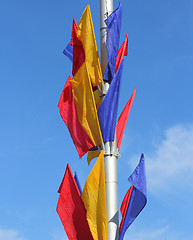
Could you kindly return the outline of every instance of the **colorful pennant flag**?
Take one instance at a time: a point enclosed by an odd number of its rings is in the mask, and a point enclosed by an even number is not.
[[[66,83],[61,96],[59,102],[58,106],[60,110],[60,114],[63,120],[67,126],[71,136],[80,158],[91,148],[92,148],[94,144],[92,142],[87,133],[82,126],[80,122],[78,117],[78,113],[76,107],[73,94],[72,91],[71,78],[70,75]]]
[[[108,240],[107,227],[106,203],[105,179],[104,158],[104,154],[103,150],[102,150],[96,162],[87,179],[83,190],[82,197],[83,202],[86,210],[86,215],[89,226],[94,240]]]
[[[128,179],[131,183],[132,185],[125,196],[123,201],[121,207],[122,220],[120,225],[119,230],[120,235],[119,240],[122,240],[125,234],[125,232],[145,206],[147,202],[146,180],[145,169],[145,161],[144,156],[142,153],[140,160],[140,161],[136,168],[132,174]]]
[[[118,104],[119,96],[120,84],[123,66],[123,60],[122,62],[116,74],[115,74],[107,93],[98,110],[98,116],[100,124],[102,134],[104,143],[105,142],[112,141],[114,141],[115,130],[116,126],[117,116]]]
[[[102,76],[94,32],[90,10],[89,6],[87,5],[77,27],[75,20],[73,20],[71,43],[73,46],[73,72],[74,78],[72,79],[69,78],[66,84],[59,102],[60,113],[68,128],[72,138],[80,157],[82,157],[88,150],[94,146],[101,145],[102,140],[102,136],[98,119],[95,101],[93,92],[92,87],[96,87],[102,80]]]
[[[67,166],[65,174],[59,189],[58,192],[60,195],[58,201],[57,208],[56,210],[59,216],[64,227],[64,228],[69,240],[80,240],[87,239],[91,240],[93,239],[86,219],[86,211],[83,203],[77,186],[71,171],[69,164],[67,164]]]
[[[106,47],[107,49],[108,63],[103,77],[105,81],[111,83],[112,80],[115,72],[115,68],[116,62],[117,52],[119,47],[120,33],[121,27],[122,11],[122,7],[121,3],[120,3],[118,8],[105,20],[106,25],[107,25],[106,29],[107,33]]]
[[[117,148],[120,149],[121,144],[124,132],[128,118],[133,102],[135,96],[136,90],[136,88],[135,88],[133,93],[123,110],[118,120],[116,128],[117,145]]]

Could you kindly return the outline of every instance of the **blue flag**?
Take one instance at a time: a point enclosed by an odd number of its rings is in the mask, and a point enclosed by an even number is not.
[[[105,20],[107,33],[106,47],[107,49],[108,63],[104,74],[103,79],[108,82],[111,83],[113,77],[115,72],[116,59],[119,46],[120,35],[121,25],[122,11],[122,7],[121,3],[120,3],[118,8]]]
[[[69,45],[71,44],[69,43],[66,48],[65,48],[63,52],[64,54],[65,55],[69,58],[72,63],[73,59],[73,46]]]
[[[114,141],[115,130],[116,126],[117,114],[119,97],[120,83],[123,67],[123,61],[122,61],[114,77],[107,93],[98,110],[98,116],[101,130],[103,139],[104,142],[113,141]]]
[[[146,178],[145,171],[145,161],[144,156],[142,153],[140,161],[138,165],[132,174],[128,179],[131,183],[132,185],[125,196],[123,201],[121,207],[122,220],[119,229],[119,233],[120,235],[119,240],[122,240],[125,234],[125,232],[145,206],[147,202]]]
[[[81,196],[82,194],[82,190],[78,177],[76,171],[74,177],[74,178],[80,193]]]

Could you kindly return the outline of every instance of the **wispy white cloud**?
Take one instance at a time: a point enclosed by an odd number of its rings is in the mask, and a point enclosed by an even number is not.
[[[4,229],[0,229],[0,240],[28,240],[26,239],[19,234],[18,231],[11,229],[6,230]]]
[[[157,141],[153,140],[154,150],[151,152],[145,154],[146,164],[147,182],[149,191],[155,194],[166,192],[170,194],[174,194],[185,189],[187,195],[187,188],[190,192],[193,191],[193,153],[193,125],[184,126],[182,125],[176,125],[166,130],[164,135],[164,139]],[[136,166],[136,156],[134,161],[133,157],[132,163]]]

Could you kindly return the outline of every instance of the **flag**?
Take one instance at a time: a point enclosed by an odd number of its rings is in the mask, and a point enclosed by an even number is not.
[[[108,240],[107,229],[107,224],[106,205],[106,201],[105,180],[104,157],[104,153],[103,150],[102,150],[96,162],[87,179],[83,190],[82,197],[83,202],[86,210],[86,215],[89,226],[94,240]]]
[[[124,56],[127,56],[128,52],[128,34],[126,34],[125,40],[119,49],[117,55],[116,60],[115,73],[116,73],[118,69],[120,64],[122,61]]]
[[[73,79],[69,79],[66,87],[64,90],[59,103],[60,113],[64,121],[68,123],[67,126],[80,157],[84,155],[88,150],[94,146],[101,145],[102,140],[102,136],[98,119],[95,101],[93,92],[92,87],[96,87],[102,80],[102,76],[100,64],[93,27],[91,15],[89,6],[87,5],[77,27],[74,19],[73,23],[73,27],[71,40],[71,44],[73,44],[73,72],[74,76]],[[71,96],[70,102],[64,92],[64,91],[68,92],[68,96]],[[71,114],[69,108],[74,111]],[[82,55],[84,50],[84,56]],[[63,107],[65,103],[65,109]]]
[[[74,144],[80,157],[81,157],[86,153],[87,153],[89,149],[93,147],[94,145],[86,132],[79,121],[78,114],[75,103],[74,98],[72,91],[72,87],[71,82],[70,83],[71,78],[70,75],[65,85],[61,96],[59,102],[58,106],[60,110],[60,114],[63,120],[67,126],[71,136]]]
[[[103,140],[104,142],[113,141],[114,141],[115,130],[116,126],[117,116],[118,104],[119,96],[120,84],[123,66],[123,60],[118,70],[114,76],[114,77],[106,95],[100,106],[98,110],[98,116],[100,124]]]
[[[132,223],[145,206],[147,202],[146,180],[145,169],[145,162],[144,155],[142,154],[138,165],[132,174],[128,179],[131,183],[132,185],[125,196],[123,201],[121,207],[122,220],[120,225],[119,230],[120,235],[119,240],[122,240],[127,229]]]
[[[67,166],[65,174],[61,184],[58,191],[60,194],[58,201],[57,208],[56,210],[60,218],[65,230],[69,240],[82,240],[87,239],[91,240],[93,239],[86,219],[86,211],[83,203],[78,189],[70,168],[69,164],[67,164]]]
[[[91,14],[89,4],[85,9],[77,27],[77,36],[78,38],[81,42],[83,46],[85,54],[85,60],[86,66],[92,86],[94,87],[98,85],[103,81],[102,74],[99,57],[96,42],[94,31]]]
[[[107,26],[106,28],[107,34],[106,46],[108,59],[108,63],[103,77],[105,81],[111,83],[113,77],[115,72],[115,68],[116,62],[117,52],[119,47],[120,33],[121,27],[122,11],[122,7],[121,3],[119,3],[119,7],[105,20],[105,22]]]
[[[82,188],[79,180],[78,177],[77,173],[75,171],[74,178],[76,183],[79,191],[80,195],[82,195]]]
[[[117,145],[117,148],[120,149],[121,144],[123,136],[124,131],[126,126],[127,120],[132,106],[136,91],[136,88],[135,88],[133,93],[123,110],[118,120],[116,128]]]

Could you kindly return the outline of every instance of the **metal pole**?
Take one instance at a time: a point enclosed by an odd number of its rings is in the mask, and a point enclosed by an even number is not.
[[[104,155],[105,167],[105,179],[106,193],[107,215],[108,238],[108,240],[119,240],[119,220],[118,197],[118,190],[117,167],[117,162],[118,154],[116,140],[114,142],[108,142],[104,143],[104,149],[105,157]],[[104,21],[113,11],[113,0],[100,0],[100,25],[101,47],[101,61],[102,73],[104,74],[105,69],[107,64],[106,41],[106,25]],[[108,89],[109,85],[110,84],[106,83],[102,85],[102,93],[105,95]],[[115,138],[116,139],[116,135]]]

